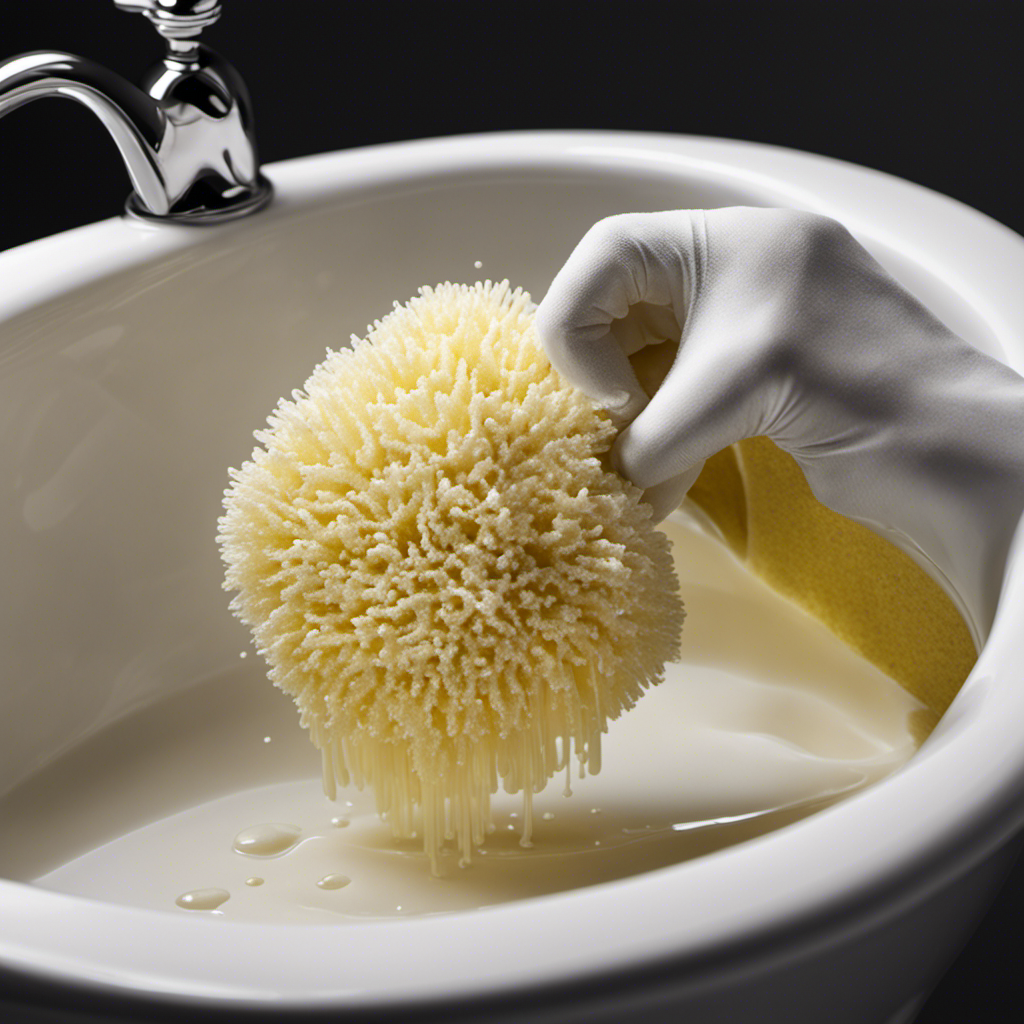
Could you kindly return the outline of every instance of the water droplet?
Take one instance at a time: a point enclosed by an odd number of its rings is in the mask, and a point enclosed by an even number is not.
[[[548,811],[543,813],[542,816],[543,820],[553,820],[555,816],[552,812]]]
[[[247,656],[247,652],[243,651],[239,653],[239,657],[244,660]]]
[[[269,857],[283,854],[297,844],[302,830],[297,826],[278,823],[255,825],[237,834],[233,842],[233,848],[239,853],[252,856]]]
[[[340,889],[350,884],[351,880],[349,877],[342,874],[331,873],[326,875],[317,882],[317,886],[323,889],[330,890]]]
[[[175,901],[176,905],[186,910],[215,910],[230,898],[230,892],[217,888],[206,888],[187,892],[179,896]]]
[[[483,265],[482,261],[478,260],[475,260],[473,266],[477,269],[481,269]]]
[[[271,737],[266,735],[263,739],[264,744],[269,744],[271,741]]]
[[[255,887],[263,885],[265,880],[263,878],[256,876],[246,878],[245,882],[246,886]]]
[[[345,817],[337,816],[331,818],[331,825],[336,828],[343,828],[350,825],[350,820]]]
[[[601,813],[603,813],[602,812],[601,808],[595,807],[590,810],[591,815],[597,815]]]

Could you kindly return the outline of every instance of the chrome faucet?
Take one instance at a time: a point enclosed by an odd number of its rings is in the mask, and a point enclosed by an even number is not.
[[[233,67],[197,40],[203,28],[220,18],[221,0],[113,0],[119,9],[144,13],[167,43],[164,59],[148,72],[139,88],[95,62],[68,53],[39,51],[16,56],[0,63],[0,116],[36,98],[67,97],[83,104],[96,114],[118,146],[135,190],[127,200],[126,212],[154,220],[193,224],[215,223],[249,214],[269,203],[273,187],[259,172],[249,99],[244,83]]]

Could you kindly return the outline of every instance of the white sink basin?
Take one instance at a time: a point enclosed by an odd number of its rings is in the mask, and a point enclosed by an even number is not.
[[[765,146],[686,137],[554,133],[497,135],[402,144],[304,159],[265,168],[278,193],[274,206],[256,217],[217,229],[182,229],[116,219],[34,243],[0,256],[0,529],[5,539],[0,645],[0,794],[125,713],[236,666],[245,635],[228,613],[213,534],[228,468],[249,457],[253,433],[286,387],[298,386],[322,355],[425,283],[507,278],[539,297],[578,239],[597,218],[618,212],[732,205],[794,206],[835,216],[956,332],[1021,371],[1024,364],[1024,240],[973,210],[903,181],[830,160]],[[1018,641],[1024,621],[1024,548],[1013,550],[999,617],[971,677],[936,731],[908,767],[877,786],[800,823],[710,856],[622,881],[477,912],[345,928],[231,925],[86,900],[0,879],[0,1000],[120,1001],[143,1016],[146,999],[263,1009],[386,1007],[406,1020],[442,1001],[449,1019],[617,1020],[639,1007],[692,1020],[881,1021],[925,994],[981,916],[1016,846],[1010,842],[1024,817],[1023,689]]]

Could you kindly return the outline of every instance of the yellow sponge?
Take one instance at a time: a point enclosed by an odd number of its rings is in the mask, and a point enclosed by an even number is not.
[[[250,461],[231,473],[219,535],[234,612],[251,627],[274,683],[294,697],[324,759],[326,782],[369,784],[397,836],[421,835],[434,867],[444,838],[454,836],[464,862],[489,828],[489,799],[502,779],[507,790],[524,792],[524,843],[529,843],[530,799],[577,752],[581,770],[600,767],[600,736],[606,725],[662,676],[664,662],[677,656],[683,613],[667,539],[653,527],[639,490],[608,469],[605,457],[615,435],[611,421],[554,371],[533,335],[533,307],[525,292],[490,284],[429,288],[379,322],[349,350],[331,352],[292,400],[281,400]]]
[[[764,436],[744,440],[709,459],[690,495],[718,524],[731,547],[767,583],[821,620],[831,631],[919,699],[933,714],[917,723],[922,740],[958,692],[978,656],[965,623],[946,593],[906,554],[864,526],[836,513],[816,500],[796,460]]]
[[[963,618],[940,586],[904,552],[866,527],[828,508],[815,498],[796,460],[764,436],[741,441],[711,456],[688,495],[713,520],[736,555],[773,588],[819,619],[838,637],[904,687],[927,707],[913,723],[917,738],[923,740],[956,695],[976,661],[977,653]],[[670,341],[646,347],[630,357],[641,386],[653,396],[674,363],[679,344]]]

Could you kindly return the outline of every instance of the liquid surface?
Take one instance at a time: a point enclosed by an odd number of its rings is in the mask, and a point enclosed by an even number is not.
[[[396,841],[375,813],[372,794],[343,790],[332,804],[322,794],[317,755],[301,730],[290,702],[266,683],[256,658],[240,663],[239,669],[115,724],[0,800],[0,828],[10,840],[0,852],[0,872],[43,887],[118,903],[183,913],[186,894],[189,914],[250,921],[316,923],[467,910],[608,881],[698,857],[792,823],[891,773],[911,756],[922,705],[799,610],[755,579],[692,519],[668,523],[688,613],[681,662],[668,668],[666,681],[610,726],[601,774],[571,781],[573,796],[563,796],[564,778],[555,779],[535,798],[533,848],[520,846],[521,796],[498,793],[494,800],[494,831],[466,869],[450,849],[441,857],[441,878],[432,878],[419,840]],[[230,893],[219,904],[200,911],[200,893]]]

